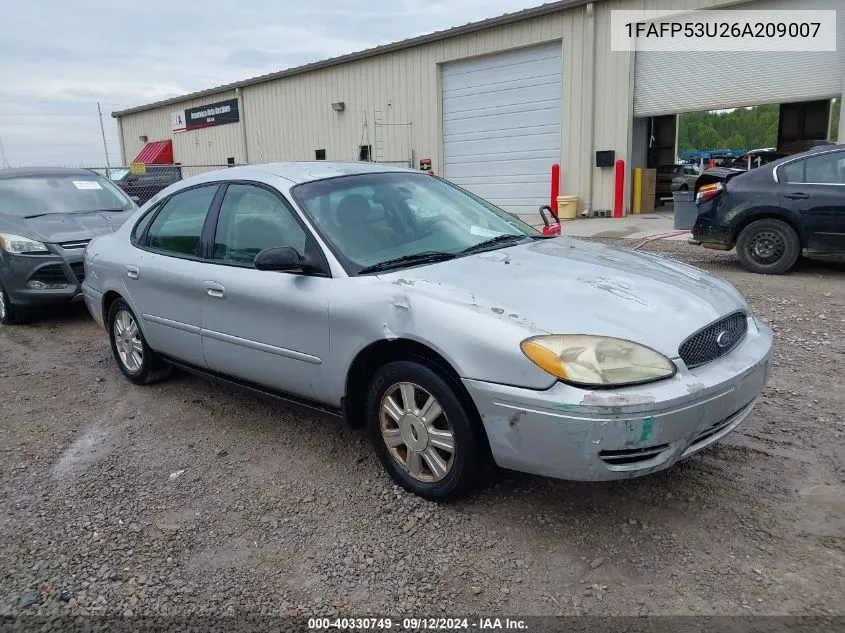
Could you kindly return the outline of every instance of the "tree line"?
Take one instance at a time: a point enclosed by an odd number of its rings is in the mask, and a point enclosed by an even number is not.
[[[777,142],[779,108],[778,104],[773,104],[723,111],[699,112],[686,113],[679,116],[678,143],[678,152],[699,151],[724,148],[731,149],[749,149],[775,146]],[[841,99],[835,99],[833,106],[830,139],[836,139],[839,122]]]

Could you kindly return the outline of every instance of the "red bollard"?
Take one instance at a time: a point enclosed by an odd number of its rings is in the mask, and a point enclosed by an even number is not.
[[[615,162],[615,190],[613,212],[613,218],[623,218],[623,213],[624,181],[625,177],[625,161],[620,159]]]
[[[552,210],[557,214],[559,210],[557,200],[560,190],[560,164],[553,164],[551,174],[551,198],[550,205]]]

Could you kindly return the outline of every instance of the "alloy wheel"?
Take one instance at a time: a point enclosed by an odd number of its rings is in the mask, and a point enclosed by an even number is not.
[[[120,310],[114,318],[114,339],[119,358],[128,371],[134,373],[139,371],[143,362],[143,344],[138,326],[133,316],[127,310]]]
[[[381,435],[392,458],[414,479],[426,483],[434,483],[442,480],[448,475],[454,465],[456,446],[454,432],[442,407],[434,396],[418,385],[406,381],[394,385],[386,391],[381,401],[379,417]]]
[[[6,304],[7,299],[4,290],[0,287],[0,321],[5,320],[7,315]]]

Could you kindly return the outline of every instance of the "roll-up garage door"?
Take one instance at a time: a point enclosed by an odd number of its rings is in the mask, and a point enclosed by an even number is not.
[[[446,179],[486,199],[512,213],[535,214],[539,205],[548,203],[551,165],[560,161],[562,70],[560,41],[552,43],[448,63],[442,69],[442,100],[444,175]]]
[[[652,116],[693,111],[720,109],[770,103],[804,101],[833,97],[842,93],[845,74],[845,13],[842,0],[764,0],[734,7],[741,10],[837,9],[837,52],[698,52],[688,51],[666,52],[644,51],[635,55],[635,81],[634,116]]]

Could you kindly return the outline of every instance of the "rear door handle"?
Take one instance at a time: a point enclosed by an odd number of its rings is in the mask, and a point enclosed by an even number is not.
[[[218,282],[212,281],[205,281],[204,286],[206,289],[208,295],[212,297],[221,299],[225,298],[225,287]]]
[[[809,194],[798,192],[794,193],[784,194],[784,197],[789,199],[796,200],[801,200],[810,198]]]
[[[138,266],[133,265],[126,266],[126,275],[131,279],[140,279],[140,270]]]

